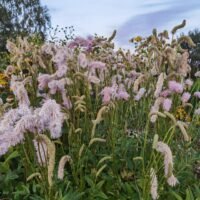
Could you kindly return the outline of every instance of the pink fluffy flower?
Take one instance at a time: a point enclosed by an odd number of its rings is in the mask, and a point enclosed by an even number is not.
[[[117,94],[117,98],[119,99],[128,100],[128,99],[130,96],[127,92],[127,91],[120,89]]]
[[[100,94],[103,96],[103,100],[102,100],[104,104],[106,104],[110,102],[111,101],[112,89],[111,87],[105,87],[101,92]]]
[[[39,113],[39,116],[41,121],[46,127],[50,132],[51,136],[51,138],[59,138],[61,135],[62,125],[64,118],[64,116],[62,112],[61,111],[60,105],[55,102],[57,101],[49,99],[43,105]]]
[[[177,93],[182,93],[183,91],[183,85],[182,84],[175,81],[169,81],[168,86],[171,91]]]
[[[186,85],[190,87],[193,85],[193,81],[191,79],[187,79],[185,82]]]
[[[77,37],[72,41],[68,44],[68,47],[72,49],[80,46],[81,47],[85,48],[87,51],[90,51],[92,47],[93,43],[93,38],[92,36],[88,36],[87,39],[81,37]]]
[[[163,110],[167,111],[168,112],[171,108],[172,104],[172,100],[168,98],[167,98],[163,100],[162,104]]]
[[[198,91],[194,93],[194,96],[199,98],[200,100],[200,91]]]
[[[115,99],[116,95],[117,97],[117,92],[118,86],[116,85],[111,86],[113,87],[106,87],[102,90],[100,94],[103,96],[103,100],[102,100],[104,104],[108,104],[111,100]]]
[[[183,103],[187,103],[189,100],[191,96],[191,94],[187,92],[184,92],[181,98],[181,99]]]
[[[195,77],[200,77],[200,71],[198,71],[195,73]]]
[[[165,90],[164,90],[160,93],[160,97],[161,96],[165,98],[167,97],[172,93],[171,90],[167,89]]]
[[[21,82],[14,80],[13,76],[11,79],[11,84],[10,88],[11,88],[15,96],[19,102],[19,105],[25,105],[29,106],[30,104],[30,103],[29,99],[28,94],[23,83],[24,82]]]

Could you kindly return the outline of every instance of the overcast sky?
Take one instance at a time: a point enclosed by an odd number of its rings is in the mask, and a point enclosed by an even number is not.
[[[189,30],[196,28],[200,28],[200,0],[135,0],[41,0],[42,4],[48,6],[51,16],[52,26],[58,25],[62,27],[74,25],[76,35],[85,36],[96,33],[99,35],[109,36],[115,28],[117,32],[116,42],[120,45],[126,47],[128,44],[128,40],[134,36],[140,35],[144,36],[149,34],[154,27],[160,30],[166,29],[170,30],[175,25],[179,24],[183,19],[187,19],[187,25],[184,31],[186,32]]]

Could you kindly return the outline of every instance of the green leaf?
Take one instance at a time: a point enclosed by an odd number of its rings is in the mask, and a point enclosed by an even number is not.
[[[90,187],[94,187],[95,185],[95,183],[91,180],[93,179],[91,179],[87,176],[86,175],[85,179],[87,183],[88,183]]]
[[[186,191],[186,200],[194,200],[194,197],[191,190],[188,188]]]
[[[98,189],[102,189],[101,188],[105,182],[104,180],[103,180],[99,182],[96,186]]]
[[[178,200],[183,200],[182,197],[173,191],[169,192]]]
[[[108,199],[107,195],[105,193],[101,192],[100,192],[95,196],[98,197],[99,197],[103,199]]]
[[[13,151],[7,158],[4,162],[5,163],[6,163],[10,160],[12,159],[20,156],[17,150],[15,151]]]

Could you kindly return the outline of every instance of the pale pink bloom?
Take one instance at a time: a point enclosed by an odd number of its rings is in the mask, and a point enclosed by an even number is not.
[[[171,186],[173,187],[177,185],[179,182],[176,177],[172,174],[167,180],[167,183]]]
[[[164,158],[164,164],[165,176],[167,179],[168,184],[171,186],[175,186],[178,182],[177,178],[175,177],[174,176],[172,172],[173,170],[173,160],[172,153],[170,147],[166,144],[162,142],[158,141],[160,142],[157,143],[156,150],[162,154],[163,154]]]
[[[93,61],[89,63],[89,67],[94,69],[98,69],[105,70],[106,68],[106,64],[100,61]]]
[[[17,113],[17,109],[12,109],[10,110],[6,113],[4,115],[0,123],[0,134],[2,134],[9,130],[9,129],[15,125],[16,121],[18,121],[20,118],[20,116],[18,112]]]
[[[181,99],[183,103],[187,103],[189,100],[191,96],[191,94],[187,92],[184,92],[181,98]]]
[[[194,113],[196,114],[194,115],[200,115],[200,108],[199,108],[197,109],[196,109]]]
[[[154,97],[157,98],[158,98],[158,97],[160,94],[162,90],[163,85],[166,75],[165,73],[161,73],[158,78],[157,84],[156,85],[156,89],[154,93]]]
[[[120,89],[117,94],[117,98],[119,99],[128,100],[128,99],[130,96],[127,92],[127,91]]]
[[[45,131],[43,130],[49,130],[52,138],[57,138],[61,136],[62,126],[62,124],[64,120],[64,116],[61,112],[60,107],[61,106],[54,101],[56,100],[48,100],[43,104],[42,108],[37,108],[33,113],[27,106],[23,105],[22,105],[18,108],[11,110],[7,113],[5,114],[3,118],[0,122],[0,155],[2,155],[6,153],[9,148],[9,147],[14,146],[20,143],[24,140],[24,134],[28,132],[35,133],[35,132],[40,133]]]
[[[117,85],[112,85],[112,87],[106,87],[102,90],[100,94],[103,96],[103,100],[102,100],[104,104],[108,104],[110,101],[115,99],[117,95],[117,91],[118,87]]]
[[[139,101],[144,95],[146,91],[146,89],[144,88],[140,88],[137,94],[134,99],[137,101]]]
[[[187,79],[185,82],[186,85],[190,87],[193,85],[193,81],[191,79]]]
[[[17,123],[15,127],[17,133],[18,132],[24,133],[28,131],[28,132],[35,133],[35,132],[39,133],[43,131],[44,131],[45,126],[44,128],[44,126],[41,122],[39,116],[34,113],[30,114],[23,116]]]
[[[88,61],[85,54],[84,53],[80,53],[78,56],[78,63],[82,68],[86,68],[88,64]]]
[[[110,102],[111,101],[111,97],[109,93],[105,91],[104,95],[103,96],[103,103],[106,104]]]
[[[157,112],[158,112],[161,104],[162,104],[163,100],[163,98],[162,97],[158,97],[155,101],[153,107],[152,105],[150,113]],[[151,122],[154,123],[156,122],[158,116],[155,114],[156,115],[152,115],[150,119]]]
[[[162,104],[163,108],[163,110],[167,111],[168,112],[171,108],[172,104],[172,100],[168,98],[167,98],[165,99],[164,99]]]
[[[122,84],[120,84],[117,90],[117,94],[116,95],[117,99],[128,100],[128,99],[130,96],[127,92],[124,85]]]
[[[156,174],[154,169],[152,167],[150,170],[151,185],[151,189],[150,190],[152,198],[154,200],[158,199],[159,195],[158,194],[158,183]]]
[[[106,104],[110,102],[111,101],[112,93],[112,88],[110,87],[105,87],[101,92],[100,94],[103,96],[103,100],[102,100],[104,104]]]
[[[72,48],[80,47],[78,46],[86,48],[87,51],[91,51],[92,46],[93,42],[93,38],[92,36],[88,36],[87,39],[85,39],[81,37],[77,37],[72,41],[68,44],[68,47],[74,49]]]
[[[168,86],[169,88],[172,92],[181,93],[183,92],[183,85],[182,84],[175,81],[169,81]]]
[[[198,71],[195,73],[195,77],[200,77],[200,71]]]
[[[34,139],[33,142],[36,152],[38,163],[42,166],[46,166],[47,164],[48,159],[47,146],[45,142],[41,140],[39,141],[38,141]]]
[[[11,80],[11,84],[10,87],[18,101],[19,101],[19,105],[25,105],[29,106],[30,104],[29,98],[26,90],[23,83],[21,82],[13,80],[16,79],[12,76]]]
[[[194,93],[194,96],[199,98],[200,100],[200,91],[198,91]]]
[[[45,101],[45,103],[43,104],[39,113],[39,116],[42,123],[46,125],[47,129],[49,129],[50,133],[52,138],[59,138],[61,135],[62,125],[64,120],[64,116],[62,112],[61,111],[60,105],[55,102],[57,101],[53,100],[49,99],[50,100]]]
[[[5,133],[8,132],[12,132],[11,130],[13,129],[18,120],[25,115],[30,114],[31,112],[31,111],[27,106],[23,106],[23,105],[19,107],[18,108],[9,110],[7,113],[5,113],[0,122],[0,135]]]
[[[172,92],[171,90],[167,89],[165,90],[164,90],[160,93],[160,97],[161,96],[165,98],[169,96]]]

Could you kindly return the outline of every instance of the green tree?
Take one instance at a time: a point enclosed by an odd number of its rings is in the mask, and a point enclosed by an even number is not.
[[[47,7],[41,5],[40,0],[0,0],[0,51],[5,51],[6,47],[6,43],[7,39],[11,38],[15,38],[18,36],[26,36],[30,34],[38,34],[43,38],[45,38],[45,35],[47,30],[50,26],[50,16],[49,16]]]
[[[192,74],[193,76],[195,72],[200,70],[200,31],[199,29],[195,29],[193,30],[188,32],[188,36],[190,36],[193,41],[196,45],[195,47],[189,47],[188,44],[183,42],[181,46],[185,49],[189,49],[188,50],[190,54],[189,61],[189,63],[192,69]]]
[[[195,29],[195,30],[189,32],[188,34],[192,39],[196,45],[197,46],[191,49],[190,50],[190,62],[191,66],[199,70],[200,68],[200,31],[199,29]]]

